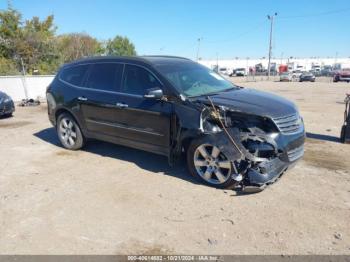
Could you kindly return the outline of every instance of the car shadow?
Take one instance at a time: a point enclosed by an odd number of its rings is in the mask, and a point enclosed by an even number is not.
[[[195,178],[191,177],[186,167],[185,159],[181,158],[173,167],[169,166],[167,157],[131,148],[100,141],[95,140],[91,140],[81,150],[98,155],[117,159],[133,163],[143,169],[156,173],[161,173],[187,181],[196,184],[200,184]],[[36,137],[46,142],[63,149],[61,145],[54,128],[47,128],[38,132],[33,134]]]
[[[320,140],[334,142],[336,142],[341,143],[340,138],[333,136],[328,135],[318,134],[307,132],[306,135],[307,138],[315,139]]]

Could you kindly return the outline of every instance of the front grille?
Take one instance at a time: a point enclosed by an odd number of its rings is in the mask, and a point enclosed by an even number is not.
[[[304,147],[303,145],[299,147],[298,147],[287,152],[288,158],[290,162],[292,162],[300,158],[304,155]]]
[[[301,122],[300,118],[298,114],[292,114],[294,115],[283,116],[285,117],[274,118],[273,120],[277,126],[279,130],[283,133],[293,133],[298,131],[300,127],[301,123]]]

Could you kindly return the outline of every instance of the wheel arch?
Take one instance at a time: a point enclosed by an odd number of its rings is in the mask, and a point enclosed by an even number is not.
[[[74,115],[75,114],[68,109],[63,107],[58,109],[55,112],[55,125],[57,125],[57,120],[60,115],[64,113],[65,113],[71,116],[75,121],[78,125],[81,131],[84,132],[84,129],[83,131],[82,126],[80,122],[76,116]]]

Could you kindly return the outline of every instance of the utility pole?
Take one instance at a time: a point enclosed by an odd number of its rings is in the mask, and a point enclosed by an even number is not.
[[[20,58],[22,70],[23,78],[22,77],[22,82],[24,89],[25,97],[27,101],[28,99],[27,83],[26,80],[26,73],[24,65],[23,60],[24,59]]]
[[[282,66],[283,62],[283,57],[284,53],[282,51],[281,56],[281,61],[280,63]]]
[[[273,23],[274,19],[277,15],[277,13],[273,14],[275,15],[269,15],[267,16],[270,21],[271,21],[270,30],[269,48],[269,52],[268,67],[268,80],[270,77],[271,62],[272,48],[272,41],[273,27]]]
[[[337,63],[338,53],[337,51],[335,54],[335,60],[334,64],[336,64]]]
[[[216,65],[218,72],[219,70],[219,68],[218,59],[219,61],[218,56],[218,52],[216,52]]]
[[[165,48],[166,47],[162,47],[159,49],[161,54],[162,52],[163,54],[163,52]]]
[[[197,52],[197,63],[199,60],[199,56],[200,46],[201,40],[204,38],[201,37],[197,39],[198,43]]]

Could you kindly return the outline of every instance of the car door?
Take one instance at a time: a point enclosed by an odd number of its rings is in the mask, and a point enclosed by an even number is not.
[[[124,68],[123,81],[117,97],[117,104],[119,108],[116,121],[119,126],[118,135],[119,136],[129,140],[131,144],[138,143],[141,148],[152,151],[157,151],[162,153],[166,153],[169,147],[170,135],[170,119],[172,111],[172,105],[168,102],[158,99],[145,98],[144,96],[149,89],[162,88],[163,86],[154,74],[149,70],[141,66],[130,64],[126,64]]]
[[[116,106],[117,100],[117,91],[120,87],[124,65],[120,63],[102,62],[91,65],[83,90],[78,98],[85,123],[86,128],[89,135],[98,138],[101,136],[107,136],[114,137],[118,128],[114,126],[119,108]]]

